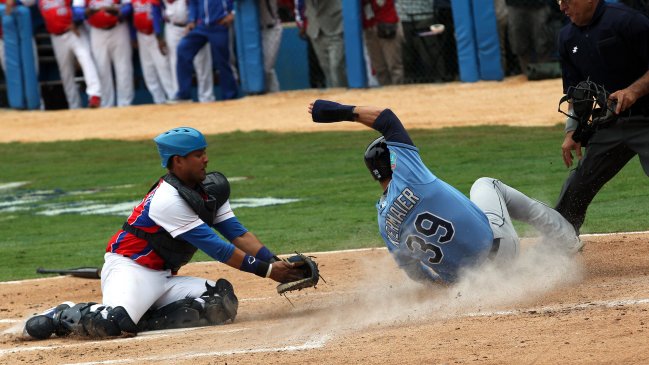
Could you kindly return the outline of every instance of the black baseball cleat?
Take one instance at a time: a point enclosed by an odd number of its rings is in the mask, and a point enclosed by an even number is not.
[[[31,318],[26,322],[23,334],[39,340],[45,339],[49,338],[52,334],[57,333],[57,336],[61,334],[57,325],[59,321],[55,319],[60,312],[71,307],[75,303],[66,302],[59,305]]]
[[[55,331],[56,327],[52,318],[45,315],[38,315],[31,318],[26,322],[24,330],[24,334],[25,334],[35,339],[41,340],[49,338]]]

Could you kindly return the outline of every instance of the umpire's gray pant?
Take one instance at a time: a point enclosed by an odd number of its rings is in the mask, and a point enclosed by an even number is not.
[[[551,242],[571,253],[582,247],[572,225],[555,210],[536,200],[532,199],[515,189],[494,178],[482,177],[475,181],[470,191],[470,200],[475,204],[485,213],[489,220],[494,234],[494,239],[500,239],[500,246],[494,259],[499,262],[505,261],[515,258],[519,251],[520,240],[513,226],[512,219],[521,221],[530,224],[544,236],[546,242]]]
[[[649,116],[639,116],[632,118],[621,120],[608,128],[598,130],[591,138],[583,156],[576,169],[572,170],[563,186],[555,209],[569,220],[578,231],[585,220],[587,208],[601,188],[609,181],[637,154],[645,174],[649,177]]]

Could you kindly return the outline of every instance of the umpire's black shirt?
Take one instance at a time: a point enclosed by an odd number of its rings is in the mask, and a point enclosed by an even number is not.
[[[580,28],[571,22],[562,28],[559,37],[559,52],[562,65],[564,94],[570,86],[574,86],[588,78],[595,83],[603,85],[611,93],[626,88],[646,73],[649,69],[649,18],[642,14],[622,4],[600,1],[589,24]],[[631,108],[632,115],[644,114],[649,116],[649,95],[640,98]]]

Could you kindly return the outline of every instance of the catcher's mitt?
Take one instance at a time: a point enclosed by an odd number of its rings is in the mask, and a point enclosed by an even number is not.
[[[302,270],[304,277],[301,279],[295,281],[279,284],[276,291],[280,294],[290,291],[299,290],[310,287],[314,287],[317,285],[319,278],[319,271],[317,263],[312,258],[302,254],[296,253],[296,255],[290,257],[285,261],[295,264],[296,269]]]

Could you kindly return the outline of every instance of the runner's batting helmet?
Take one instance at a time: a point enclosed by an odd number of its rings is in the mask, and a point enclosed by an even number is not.
[[[206,148],[207,144],[205,138],[201,132],[191,127],[178,127],[165,132],[154,138],[156,144],[161,158],[162,167],[167,167],[169,159],[174,155],[185,156],[194,151]]]
[[[364,157],[365,163],[370,172],[375,180],[381,181],[392,176],[392,172],[390,158],[390,153],[384,137],[381,136],[369,144],[365,152]]]

